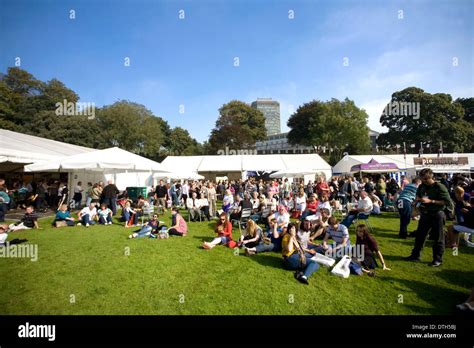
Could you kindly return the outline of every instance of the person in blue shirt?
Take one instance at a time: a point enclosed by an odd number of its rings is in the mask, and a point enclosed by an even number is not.
[[[8,206],[10,202],[10,197],[6,191],[5,187],[1,186],[0,187],[0,222],[4,222],[5,220],[5,215],[8,209]]]
[[[399,196],[396,203],[397,207],[400,217],[400,223],[399,238],[406,239],[408,235],[408,226],[410,222],[412,212],[413,204],[416,198],[417,189],[421,182],[421,178],[417,177],[413,179],[411,184],[407,184],[402,191]]]
[[[70,212],[67,210],[67,206],[66,204],[62,204],[58,210],[54,219],[53,224],[54,225],[56,221],[65,221],[68,227],[69,226],[75,226],[75,220],[74,218],[70,216]]]

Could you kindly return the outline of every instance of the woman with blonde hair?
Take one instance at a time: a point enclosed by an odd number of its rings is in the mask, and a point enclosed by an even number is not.
[[[261,227],[257,225],[255,221],[249,219],[246,228],[242,232],[239,243],[239,246],[247,247],[248,248],[252,248],[258,245],[260,242],[262,235],[262,231]]]

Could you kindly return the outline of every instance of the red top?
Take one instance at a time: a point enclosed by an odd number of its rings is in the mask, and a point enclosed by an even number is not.
[[[307,202],[306,210],[307,208],[308,210],[316,212],[319,204],[318,200],[314,201],[316,202]]]
[[[323,183],[318,183],[316,187],[317,190],[319,194],[326,192],[330,191],[329,190],[329,187],[327,183],[325,182],[321,182]]]
[[[217,233],[219,237],[227,237],[231,239],[232,239],[232,223],[229,221],[228,221],[226,226],[225,227],[223,226],[219,223],[216,228],[216,233]],[[224,227],[221,230],[220,226]]]

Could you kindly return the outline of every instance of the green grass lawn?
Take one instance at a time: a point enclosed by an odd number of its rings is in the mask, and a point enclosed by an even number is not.
[[[266,253],[249,257],[234,254],[234,250],[220,246],[210,250],[200,249],[201,242],[214,237],[213,222],[190,223],[188,237],[172,237],[166,240],[146,239],[127,240],[131,230],[120,225],[60,228],[50,228],[51,217],[39,221],[44,230],[29,230],[10,233],[9,239],[27,239],[29,243],[38,245],[38,260],[15,258],[0,258],[0,314],[198,314],[245,315],[268,314],[272,315],[329,314],[339,315],[358,314],[388,315],[393,314],[454,314],[454,306],[467,298],[474,281],[474,250],[463,246],[456,257],[447,249],[442,267],[435,269],[426,266],[431,259],[431,242],[427,242],[421,262],[417,264],[403,261],[402,257],[409,255],[414,239],[398,240],[398,215],[386,212],[382,217],[370,217],[376,238],[391,272],[378,269],[376,278],[351,276],[348,280],[336,277],[323,267],[310,278],[310,285],[302,285],[294,279],[293,272],[282,269],[281,254]],[[354,227],[350,228],[351,242],[355,242]],[[159,219],[170,223],[169,213]],[[418,224],[411,222],[410,231]]]

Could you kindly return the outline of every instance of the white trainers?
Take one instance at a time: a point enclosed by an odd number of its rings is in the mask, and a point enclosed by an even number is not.
[[[77,222],[77,226],[81,226],[83,225],[79,222],[78,224]]]
[[[90,226],[89,223],[85,223],[87,224],[84,226],[89,227]]]

